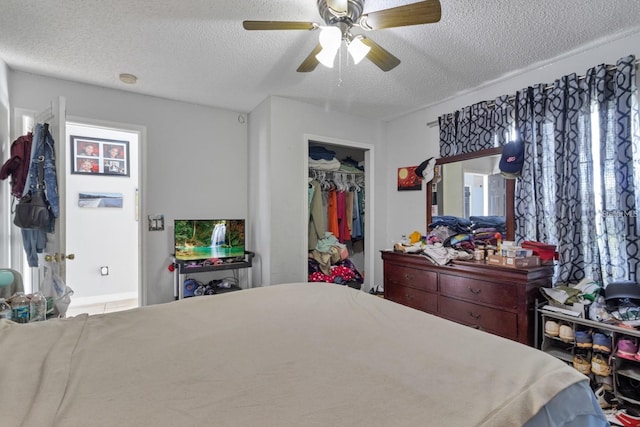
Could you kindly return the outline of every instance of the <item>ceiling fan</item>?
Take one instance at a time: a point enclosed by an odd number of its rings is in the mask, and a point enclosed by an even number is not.
[[[314,22],[292,21],[267,21],[247,20],[242,22],[245,30],[321,30],[318,44],[296,70],[300,72],[312,72],[320,63],[331,68],[343,40],[356,64],[366,57],[383,71],[388,71],[400,64],[400,60],[369,38],[361,34],[352,34],[352,28],[357,27],[366,31],[439,22],[441,15],[441,8],[439,0],[429,0],[363,14],[364,0],[317,0],[319,12],[326,25],[322,26]]]

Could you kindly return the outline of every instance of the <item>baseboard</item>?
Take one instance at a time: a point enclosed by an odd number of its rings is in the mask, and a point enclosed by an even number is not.
[[[83,297],[77,298],[73,296],[71,298],[71,305],[76,306],[82,306],[107,303],[112,302],[139,298],[136,292],[127,292],[129,293],[107,294],[99,295],[87,297]]]

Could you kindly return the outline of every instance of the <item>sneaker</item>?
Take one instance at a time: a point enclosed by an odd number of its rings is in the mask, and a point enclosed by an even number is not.
[[[637,340],[635,338],[627,337],[623,337],[617,340],[617,350],[616,355],[620,357],[632,360],[635,360],[635,356],[638,350]]]
[[[624,398],[636,400],[640,400],[640,381],[632,378],[621,375],[616,375],[616,392]]]
[[[579,330],[575,332],[575,336],[576,346],[582,348],[592,348],[593,344],[592,339],[592,335],[589,331]]]
[[[584,356],[580,354],[576,354],[573,359],[573,367],[580,372],[585,375],[589,375],[591,371],[591,364],[588,359]]]
[[[611,337],[605,334],[597,332],[593,336],[593,349],[607,354],[611,352]]]
[[[557,322],[552,320],[549,320],[545,322],[545,334],[546,334],[550,336],[557,337],[559,334],[559,325]]]
[[[626,427],[640,427],[640,417],[634,416],[624,411],[621,410],[616,412],[614,418],[613,422],[619,425]]]
[[[618,403],[613,391],[611,387],[606,385],[602,385],[594,390],[594,393],[599,405],[602,409],[606,409],[610,408]]]
[[[569,325],[563,324],[559,326],[559,338],[563,340],[569,342],[573,341],[575,337],[574,336],[573,328]]]
[[[591,366],[591,372],[597,375],[602,376],[609,376],[611,373],[611,367],[603,355],[598,353],[592,357]]]

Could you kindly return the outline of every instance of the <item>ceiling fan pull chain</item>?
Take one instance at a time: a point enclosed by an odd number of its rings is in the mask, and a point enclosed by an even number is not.
[[[341,87],[343,81],[342,76],[342,50],[343,52],[342,46],[341,46],[338,52],[338,68],[339,72],[338,77],[338,87]]]

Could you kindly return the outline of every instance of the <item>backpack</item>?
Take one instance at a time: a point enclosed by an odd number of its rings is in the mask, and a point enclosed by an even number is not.
[[[4,180],[11,176],[11,194],[17,198],[21,198],[27,179],[29,170],[32,141],[32,134],[30,131],[28,134],[20,137],[12,143],[10,152],[11,156],[4,164],[0,170],[0,179]]]

